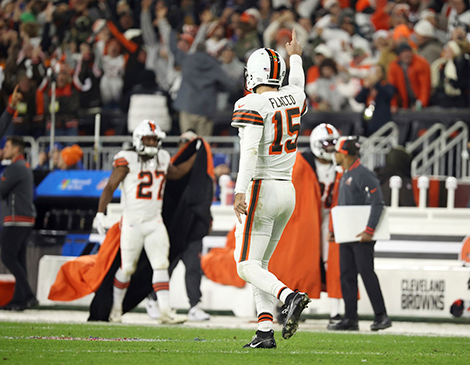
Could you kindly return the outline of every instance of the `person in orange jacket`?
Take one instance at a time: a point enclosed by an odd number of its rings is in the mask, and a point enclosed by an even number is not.
[[[396,93],[391,102],[391,107],[392,113],[396,112],[398,107],[406,109],[420,110],[423,107],[427,107],[429,103],[431,86],[430,67],[428,62],[422,57],[413,53],[411,47],[406,43],[400,43],[397,48],[398,58],[390,64],[388,72],[388,80],[396,89]]]

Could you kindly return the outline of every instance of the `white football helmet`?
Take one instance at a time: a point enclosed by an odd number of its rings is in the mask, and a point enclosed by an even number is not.
[[[286,65],[284,60],[277,51],[267,48],[260,48],[251,54],[247,61],[245,71],[246,89],[251,92],[253,92],[254,88],[259,85],[267,85],[277,87],[281,87],[286,71]]]
[[[330,124],[322,123],[313,129],[310,136],[310,146],[313,153],[316,157],[326,160],[331,161],[335,150],[334,148],[337,141],[340,136],[336,128]]]
[[[146,119],[139,123],[133,132],[133,145],[135,148],[136,152],[142,155],[146,155],[153,156],[157,154],[159,149],[161,145],[161,141],[166,137],[166,133],[162,131],[158,125],[154,121]],[[143,142],[141,138],[145,136],[156,136],[158,139],[158,144],[156,147],[150,146],[146,146]]]

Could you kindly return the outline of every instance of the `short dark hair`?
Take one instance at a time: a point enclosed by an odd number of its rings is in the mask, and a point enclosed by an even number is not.
[[[20,153],[24,153],[25,145],[25,143],[21,136],[10,136],[8,138],[7,136],[7,141],[11,141],[9,142],[13,145],[11,146],[15,146],[19,147],[19,151]]]

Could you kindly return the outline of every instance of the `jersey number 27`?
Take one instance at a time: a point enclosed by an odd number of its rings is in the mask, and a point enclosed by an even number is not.
[[[154,183],[154,174],[157,183],[161,184],[158,190],[157,200],[162,200],[162,191],[164,184],[165,176],[164,172],[158,171],[153,171],[153,175],[151,171],[141,171],[138,176],[142,182],[137,186],[136,199],[145,199],[149,200],[152,199],[152,192],[151,188]]]
[[[291,153],[297,151],[297,140],[299,135],[300,129],[300,109],[297,107],[293,108],[287,109],[285,111],[285,115],[280,111],[276,111],[272,119],[272,123],[274,124],[274,140],[269,150],[269,155],[276,155],[281,154],[284,147],[285,153]],[[287,132],[290,137],[294,137],[291,139],[286,141],[284,145],[281,143],[284,132],[283,127],[285,124],[287,127]],[[294,122],[294,118],[299,118],[297,123]],[[283,121],[286,120],[286,123]]]

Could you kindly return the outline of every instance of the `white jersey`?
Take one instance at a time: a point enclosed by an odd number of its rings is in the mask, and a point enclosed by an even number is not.
[[[242,145],[244,143],[246,130],[242,127],[252,126],[263,129],[262,136],[259,143],[258,156],[254,173],[252,179],[270,179],[291,180],[293,166],[295,162],[297,147],[297,141],[300,130],[300,117],[307,112],[306,98],[303,89],[293,85],[287,85],[277,91],[267,92],[260,94],[250,94],[240,99],[235,105],[231,126],[238,127]]]
[[[161,215],[163,198],[166,176],[170,162],[170,154],[166,151],[160,149],[156,156],[144,162],[137,152],[130,150],[124,150],[119,152],[115,155],[113,165],[114,167],[125,166],[129,167],[129,172],[123,180],[121,189],[121,202],[123,205],[123,214],[129,217],[135,218],[140,221],[146,221]]]

